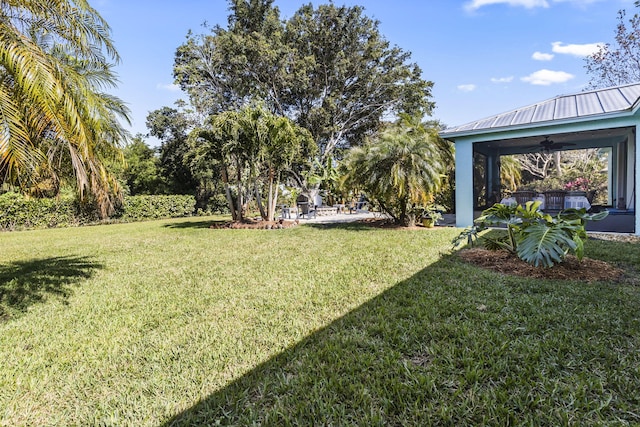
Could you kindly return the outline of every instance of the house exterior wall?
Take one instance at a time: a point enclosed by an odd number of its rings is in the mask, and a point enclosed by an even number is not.
[[[634,135],[630,136],[630,141],[633,141],[633,144],[629,144],[632,155],[631,159],[635,159],[635,163],[630,166],[634,179],[635,179],[632,191],[633,208],[635,212],[635,235],[640,235],[640,215],[638,214],[640,207],[640,202],[638,201],[636,189],[640,187],[640,172],[637,170],[640,165],[640,150],[638,150],[638,146],[639,132],[640,130],[638,125],[636,125]]]
[[[456,200],[456,227],[467,227],[473,225],[474,208],[473,181],[473,141],[468,138],[461,138],[455,142],[455,164],[456,192],[455,196]]]

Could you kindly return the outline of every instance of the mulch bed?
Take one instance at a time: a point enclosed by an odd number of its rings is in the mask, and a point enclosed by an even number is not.
[[[574,280],[587,282],[600,281],[621,281],[625,272],[603,261],[586,258],[579,262],[575,256],[569,255],[564,262],[551,268],[535,267],[504,251],[492,251],[482,248],[463,249],[459,253],[459,257],[469,263],[488,269],[505,274],[531,278],[535,278],[559,280]]]
[[[267,221],[250,219],[246,219],[244,222],[235,221],[211,224],[209,228],[214,229],[283,229],[293,227],[299,224],[299,220],[291,220],[287,221],[282,219],[274,221]]]

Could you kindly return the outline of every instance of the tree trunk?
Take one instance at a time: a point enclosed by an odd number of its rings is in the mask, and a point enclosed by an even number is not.
[[[407,217],[407,222],[406,226],[409,227],[414,227],[416,224],[416,215],[412,213],[408,214],[407,213],[406,219]]]
[[[274,221],[275,217],[275,202],[277,199],[277,193],[274,198],[274,190],[273,185],[274,181],[274,177],[273,168],[270,167],[269,170],[268,196],[267,207],[267,221]],[[276,190],[277,192],[277,187]]]
[[[234,206],[233,199],[231,193],[228,176],[227,170],[225,165],[223,164],[221,169],[222,177],[223,182],[225,190],[225,194],[227,201],[228,206],[232,216],[233,221],[238,221],[238,214]]]
[[[554,151],[554,160],[557,176],[560,177],[562,176],[561,159],[561,155],[560,151],[556,151],[555,153]]]
[[[238,221],[244,221],[243,200],[244,190],[242,184],[242,172],[239,161],[236,161],[237,175],[236,173],[237,181],[237,190],[238,194],[237,197],[237,201]]]
[[[275,180],[274,191],[273,189],[274,193],[273,199],[271,203],[271,206],[273,217],[271,217],[275,219],[277,203],[278,198],[279,186],[279,180],[277,180],[276,182]]]
[[[263,204],[260,190],[257,178],[254,182],[254,190],[256,197],[256,202],[258,206],[261,216],[263,220],[270,221],[268,214],[266,213]]]

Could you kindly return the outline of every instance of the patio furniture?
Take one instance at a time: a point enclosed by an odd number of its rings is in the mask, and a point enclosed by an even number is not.
[[[564,202],[564,208],[567,209],[572,208],[579,209],[583,208],[587,210],[591,209],[591,205],[589,201],[587,196],[574,195],[566,194]]]
[[[298,202],[298,217],[302,218],[306,215],[307,219],[311,218],[311,217],[315,218],[316,216],[316,212],[315,208],[311,206],[308,202]]]
[[[512,197],[514,197],[519,205],[525,206],[526,202],[528,201],[532,201],[536,195],[537,194],[533,191],[529,190],[521,190],[513,192]]]
[[[565,201],[566,191],[562,190],[553,190],[549,191],[546,191],[543,193],[545,198],[545,205],[544,209],[546,213],[557,213],[565,208]]]
[[[364,211],[367,206],[368,202],[362,194],[357,201],[353,201],[347,205],[350,214],[356,212],[354,213],[359,213]]]
[[[291,219],[291,215],[293,214],[297,217],[298,209],[295,207],[290,207],[287,205],[280,205],[281,211],[281,218],[284,219]]]

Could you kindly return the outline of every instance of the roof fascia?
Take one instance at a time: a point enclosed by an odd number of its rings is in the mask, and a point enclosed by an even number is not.
[[[489,141],[500,139],[514,138],[538,135],[546,133],[561,133],[628,126],[638,124],[634,119],[640,109],[640,102],[638,102],[631,111],[629,110],[592,116],[576,118],[557,120],[497,128],[489,128],[477,130],[472,130],[448,133],[446,131],[440,133],[440,137],[454,142],[471,138],[476,142]]]

